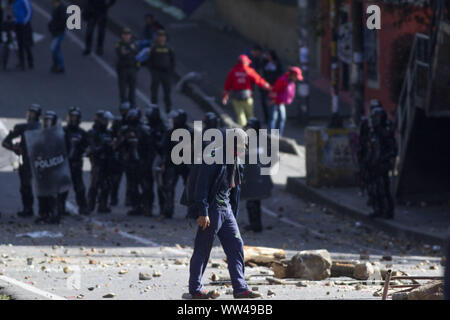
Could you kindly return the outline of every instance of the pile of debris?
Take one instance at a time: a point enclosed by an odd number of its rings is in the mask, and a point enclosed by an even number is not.
[[[402,292],[397,292],[392,295],[392,299],[407,299],[412,300],[439,299],[443,299],[443,283],[439,277],[410,277],[405,273],[401,271],[393,271],[383,268],[379,262],[369,262],[369,257],[361,256],[361,260],[367,261],[332,260],[330,253],[326,250],[312,250],[299,252],[290,259],[286,259],[286,251],[279,249],[260,247],[251,247],[244,247],[246,265],[251,267],[264,266],[270,268],[274,273],[273,277],[266,277],[266,281],[270,284],[290,284],[289,279],[297,279],[295,283],[298,284],[298,279],[313,281],[320,281],[331,278],[337,278],[346,277],[365,282],[367,284],[385,285],[383,298],[386,298],[388,289],[402,289]],[[434,280],[428,283],[420,283],[416,280]],[[393,257],[387,256],[381,260],[387,261],[391,261]],[[373,295],[377,296],[382,296],[381,292]]]

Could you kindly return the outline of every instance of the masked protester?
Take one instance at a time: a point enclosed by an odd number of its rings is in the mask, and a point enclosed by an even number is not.
[[[13,129],[5,138],[1,144],[4,148],[13,152],[20,157],[19,173],[20,183],[20,190],[23,207],[23,210],[17,213],[19,217],[31,217],[34,215],[33,210],[33,204],[32,175],[24,135],[27,130],[36,130],[40,129],[40,124],[39,120],[41,115],[41,107],[35,103],[28,109],[26,117],[27,121],[28,122],[15,125]],[[12,143],[15,138],[20,138],[20,142],[16,144]]]
[[[150,134],[150,128],[141,122],[141,114],[137,109],[131,109],[127,115],[127,124],[121,128],[117,148],[120,149],[124,157],[125,169],[127,173],[128,183],[130,190],[132,208],[127,214],[133,216],[145,215],[152,216],[152,207],[150,204],[150,200],[152,177],[152,170],[150,158],[154,149]]]
[[[164,206],[161,213],[161,218],[172,218],[174,211],[174,196],[175,188],[180,176],[185,184],[189,173],[189,164],[182,163],[177,165],[172,162],[171,156],[172,150],[178,143],[171,140],[172,134],[176,129],[183,129],[188,131],[192,139],[191,142],[191,146],[193,146],[193,130],[187,124],[187,115],[185,111],[180,109],[173,111],[169,114],[171,125],[171,129],[168,131],[163,139],[162,156],[162,178],[163,184]],[[192,153],[191,158],[192,160]]]
[[[150,159],[148,165],[152,167],[157,163],[155,175],[156,181],[153,180],[153,174],[148,178],[152,179],[150,181],[149,205],[153,208],[154,198],[155,198],[153,189],[156,182],[158,201],[160,209],[164,207],[164,199],[163,190],[162,175],[160,169],[160,162],[162,158],[162,142],[168,130],[168,129],[161,117],[159,108],[155,105],[151,105],[146,111],[145,116],[147,120],[147,124],[150,129],[150,136],[153,143],[153,149],[150,154]]]
[[[39,218],[35,221],[37,225],[38,224],[59,224],[60,220],[65,208],[65,198],[63,193],[57,193],[57,194],[46,196],[38,196],[39,206]],[[53,111],[46,111],[44,116],[42,120],[43,124],[42,125],[43,130],[49,129],[57,125],[58,121],[58,115]]]
[[[204,164],[194,164],[180,203],[188,207],[188,217],[196,219],[199,226],[195,240],[194,251],[190,261],[189,292],[193,299],[210,299],[210,294],[203,288],[201,280],[207,266],[215,237],[218,236],[227,257],[229,270],[235,298],[239,299],[258,298],[261,294],[250,291],[245,280],[245,271],[243,241],[236,220],[238,213],[240,193],[240,187],[242,179],[243,167],[239,159],[245,151],[245,146],[247,142],[247,134],[241,129],[234,129],[234,134],[238,137],[236,144],[229,145],[225,144],[223,163]],[[232,152],[234,163],[226,163],[226,152]],[[223,131],[223,141],[227,141],[225,131]]]
[[[111,188],[111,183],[110,178],[111,174],[111,160],[114,156],[112,132],[108,128],[109,122],[112,117],[108,111],[101,110],[96,113],[94,120],[94,124],[92,128],[88,133],[88,149],[87,153],[90,159],[91,165],[91,179],[88,194],[88,211],[93,212],[97,206],[97,199],[99,203],[97,210],[98,213],[109,213],[112,211],[108,206],[108,198]]]
[[[391,189],[391,184],[389,176],[389,172],[394,169],[395,161],[397,154],[397,147],[395,139],[393,126],[382,106],[378,100],[372,100],[371,105],[370,124],[368,144],[367,166],[369,174],[369,182],[371,191],[373,212],[371,217],[380,217],[388,219],[393,219],[395,207]]]
[[[79,214],[83,215],[87,215],[89,214],[86,197],[86,190],[83,178],[83,157],[88,146],[88,139],[87,132],[80,127],[82,115],[80,108],[76,107],[73,107],[69,109],[67,116],[67,125],[63,128],[65,133],[66,146],[68,154],[69,163],[73,185],[76,197],[76,201],[78,206]],[[67,200],[68,193],[64,193],[64,200]]]

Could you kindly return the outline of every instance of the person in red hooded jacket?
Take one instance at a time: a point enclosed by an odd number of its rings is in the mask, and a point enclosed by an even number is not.
[[[280,137],[283,135],[286,119],[286,111],[285,106],[292,103],[296,94],[296,81],[302,81],[303,79],[302,70],[298,67],[290,67],[285,74],[278,78],[269,94],[270,103],[271,107],[269,107],[269,129],[278,129]]]
[[[247,55],[240,55],[238,59],[238,63],[233,67],[229,73],[225,83],[222,103],[226,106],[231,95],[232,104],[236,113],[238,123],[242,126],[246,125],[248,119],[254,116],[253,84],[270,91],[271,87],[270,84],[259,75],[254,69],[250,67],[251,61]]]

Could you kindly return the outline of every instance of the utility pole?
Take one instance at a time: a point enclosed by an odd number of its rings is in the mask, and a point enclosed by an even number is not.
[[[352,27],[353,53],[352,76],[353,102],[352,109],[352,118],[355,125],[359,125],[361,118],[364,114],[364,96],[365,92],[364,75],[364,39],[363,30],[364,26],[363,21],[363,0],[352,0]]]
[[[338,42],[339,14],[339,10],[341,5],[341,0],[329,0],[330,24],[330,34],[331,38],[330,45],[331,69],[331,117],[329,125],[330,128],[338,128],[343,127],[342,120],[339,114],[339,69],[338,50],[337,46]]]
[[[310,29],[309,25],[310,17],[310,6],[309,4],[310,0],[298,0],[299,20],[298,34],[299,38],[298,45],[299,43],[299,60],[304,79],[299,85],[300,104],[299,113],[299,120],[301,124],[307,124],[309,120],[310,104],[310,80],[309,63],[310,47],[309,49],[310,41]]]

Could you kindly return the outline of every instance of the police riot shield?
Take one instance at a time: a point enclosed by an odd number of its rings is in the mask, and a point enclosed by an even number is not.
[[[36,130],[25,132],[25,140],[27,147],[36,192],[38,197],[52,196],[69,191],[72,183],[65,142],[63,129],[59,126],[55,126],[48,129]]]
[[[244,167],[244,175],[243,182],[241,188],[241,200],[259,200],[269,198],[273,187],[273,183],[270,175],[261,175],[261,164],[246,164]]]

